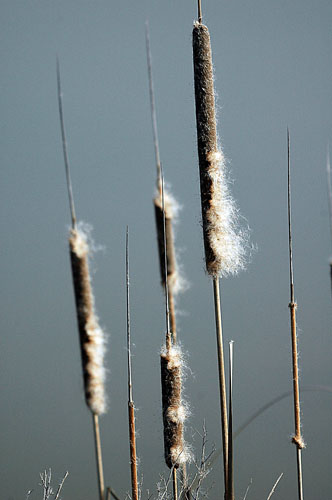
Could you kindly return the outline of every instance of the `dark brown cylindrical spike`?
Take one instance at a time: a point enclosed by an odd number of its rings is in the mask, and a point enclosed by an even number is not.
[[[88,244],[78,229],[72,229],[69,240],[71,264],[75,298],[79,335],[85,394],[86,403],[93,413],[97,415],[104,413],[105,409],[104,379],[103,354],[103,334],[94,311],[94,301],[89,272],[88,255]]]

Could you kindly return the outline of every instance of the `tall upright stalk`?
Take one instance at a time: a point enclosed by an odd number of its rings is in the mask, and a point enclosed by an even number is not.
[[[131,345],[130,304],[129,288],[130,284],[129,279],[129,231],[127,226],[126,237],[126,295],[127,317],[127,339],[128,369],[128,406],[129,428],[130,458],[132,491],[132,500],[138,500],[138,491],[137,468],[136,443],[135,424],[135,410],[133,398],[132,383]]]
[[[162,378],[165,377],[173,378],[180,391],[178,397],[179,398],[178,405],[181,398],[181,366],[179,365],[179,373],[175,375],[175,372],[171,375],[165,367],[165,360],[172,364],[171,358],[174,357],[171,350],[177,345],[176,315],[175,312],[175,294],[180,288],[176,262],[175,250],[173,232],[173,218],[176,207],[174,201],[165,189],[160,157],[156,109],[152,68],[152,60],[148,22],[146,24],[146,46],[151,114],[157,176],[157,180],[156,184],[157,192],[154,200],[155,216],[157,235],[161,282],[165,292],[166,302],[166,357],[164,360],[162,355]],[[181,452],[183,456],[172,465],[172,461],[166,458],[166,463],[172,467],[173,495],[176,499],[178,495],[177,488],[177,468],[179,463],[181,467],[183,485],[185,492],[187,487],[186,461],[184,458],[185,453]],[[165,437],[165,457],[169,456],[169,445],[176,433],[182,436],[183,428],[183,423],[179,422],[174,426],[165,415],[169,411],[164,409],[164,436],[167,436],[167,428],[174,427],[169,437]],[[170,384],[162,382],[163,391],[167,393],[168,389],[166,387]],[[165,402],[168,396],[172,400],[171,391],[167,396],[164,395]],[[168,403],[164,402],[163,405],[166,409]]]
[[[173,488],[173,496],[174,500],[178,499],[177,474],[177,469],[184,466],[188,460],[190,455],[183,437],[184,423],[187,416],[187,412],[182,400],[182,380],[183,362],[181,350],[179,346],[174,344],[171,333],[169,303],[167,264],[167,247],[165,225],[165,215],[163,216],[164,234],[165,296],[166,338],[164,347],[161,354],[161,375],[162,397],[162,404],[164,435],[164,452],[166,465],[171,469]],[[161,171],[162,193],[162,205],[164,214],[164,179]]]
[[[227,405],[225,369],[224,358],[223,340],[222,329],[222,320],[220,298],[219,278],[214,276],[213,281],[214,304],[215,310],[215,322],[216,328],[217,350],[218,362],[219,384],[219,391],[221,414],[222,442],[224,470],[225,497],[227,492],[228,472],[228,428]]]
[[[104,379],[105,381],[105,370],[103,364],[105,337],[104,333],[99,325],[94,306],[94,298],[91,283],[88,260],[89,254],[89,247],[86,235],[78,226],[76,217],[70,172],[64,123],[60,71],[59,62],[57,58],[57,81],[58,101],[62,142],[71,218],[71,228],[69,240],[71,262],[80,344],[85,396],[86,403],[92,414],[93,429],[95,448],[98,487],[100,500],[104,500],[104,479],[99,421],[99,417],[106,409]]]
[[[228,431],[228,482],[227,480],[228,488],[228,492],[227,490],[228,498],[225,500],[234,500],[234,478],[233,455],[233,365],[234,355],[233,357],[234,349],[234,343],[232,340],[229,344],[229,415],[228,424],[229,422]]]
[[[173,232],[174,202],[166,191],[164,185],[164,205],[162,206],[161,164],[156,111],[152,65],[152,59],[150,42],[149,27],[146,22],[146,47],[149,85],[149,92],[154,146],[157,178],[156,183],[157,192],[154,201],[157,236],[161,279],[162,286],[166,291],[165,253],[166,255],[167,263],[168,297],[172,343],[176,344],[176,320],[174,295],[177,288],[179,278],[177,272]],[[166,248],[164,244],[164,233],[166,240]]]
[[[199,161],[201,202],[206,269],[213,282],[213,289],[217,345],[221,418],[223,453],[223,465],[225,493],[227,499],[228,465],[228,426],[225,373],[222,331],[222,322],[220,300],[220,287],[219,278],[236,273],[244,264],[244,247],[242,243],[243,233],[237,229],[237,210],[228,190],[226,168],[223,155],[218,143],[217,126],[216,121],[212,55],[209,30],[202,22],[202,12],[200,0],[198,0],[198,21],[194,22],[193,35],[193,57],[198,157]]]
[[[288,226],[289,248],[289,266],[290,288],[290,301],[289,305],[290,311],[291,333],[292,357],[293,387],[294,418],[295,424],[295,433],[291,441],[296,445],[297,455],[297,470],[298,496],[299,500],[303,500],[303,490],[302,467],[301,451],[305,446],[301,432],[301,421],[299,381],[297,338],[296,323],[296,311],[297,305],[295,301],[294,286],[293,260],[292,241],[291,208],[291,191],[290,168],[290,136],[288,128],[287,132],[288,184]]]
[[[330,228],[331,238],[331,244],[332,242],[332,181],[331,174],[330,155],[329,151],[328,149],[327,156],[327,181],[328,193],[329,213]],[[332,292],[332,256],[330,259],[330,272],[331,290],[331,294]]]
[[[173,495],[174,500],[178,500],[177,481],[177,469],[178,465],[177,460],[171,450],[177,448],[183,439],[183,426],[175,421],[171,422],[169,415],[169,410],[171,406],[175,407],[180,405],[181,391],[181,367],[178,362],[172,361],[172,336],[170,326],[169,294],[168,277],[167,247],[166,232],[165,202],[164,193],[164,177],[161,169],[161,190],[163,223],[163,234],[165,290],[166,344],[165,342],[166,354],[165,358],[161,357],[161,364],[163,396],[164,430],[165,456],[167,465],[171,467],[172,473]]]

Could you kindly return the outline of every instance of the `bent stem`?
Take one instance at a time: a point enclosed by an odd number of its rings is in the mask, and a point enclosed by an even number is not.
[[[215,311],[215,322],[216,326],[217,348],[218,359],[219,381],[220,403],[221,415],[222,437],[223,452],[224,474],[225,498],[227,498],[228,484],[228,422],[227,413],[226,390],[225,373],[222,328],[222,322],[220,300],[220,295],[219,280],[216,276],[213,280],[214,303]]]
[[[102,458],[101,441],[100,437],[99,418],[97,414],[92,413],[93,419],[94,438],[95,446],[96,461],[97,469],[97,474],[100,500],[104,500],[104,480],[103,465]]]

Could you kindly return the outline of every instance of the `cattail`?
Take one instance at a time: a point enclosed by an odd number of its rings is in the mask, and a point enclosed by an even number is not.
[[[183,438],[184,424],[187,414],[186,408],[182,400],[182,381],[183,359],[180,348],[176,343],[176,338],[171,330],[169,299],[173,296],[169,292],[168,283],[166,223],[164,181],[161,168],[160,175],[161,199],[163,231],[164,265],[165,287],[166,337],[166,342],[161,354],[161,374],[162,396],[162,407],[164,434],[164,451],[166,464],[172,471],[173,495],[173,499],[177,500],[178,496],[177,485],[177,469],[181,465],[185,487],[186,485],[186,463],[191,459],[189,449]]]
[[[157,175],[157,185],[156,194],[153,200],[154,205],[158,248],[161,279],[161,283],[166,292],[166,277],[168,282],[168,296],[170,311],[170,318],[173,344],[176,344],[176,332],[175,295],[186,288],[186,283],[178,271],[177,267],[174,240],[173,225],[179,206],[170,193],[164,189],[164,201],[162,195],[161,165],[155,102],[154,89],[152,70],[152,61],[148,23],[146,23],[146,46],[149,86],[150,102],[156,165]]]
[[[199,22],[195,22],[193,30],[193,54],[196,110],[197,137],[200,177],[201,201],[206,267],[207,271],[212,277],[225,276],[235,273],[244,266],[244,247],[242,242],[243,234],[236,227],[238,216],[238,211],[229,192],[227,182],[224,157],[222,152],[218,146],[215,106],[215,100],[212,58],[209,32],[207,27]]]
[[[329,151],[328,149],[327,156],[327,184],[328,194],[329,212],[330,232],[331,238],[331,242],[332,240],[332,188],[331,173],[330,156]],[[332,291],[332,256],[329,261],[330,271],[331,293]]]
[[[218,140],[216,120],[212,57],[209,30],[202,22],[201,2],[198,0],[198,21],[194,23],[193,34],[193,57],[196,115],[197,139],[200,179],[201,202],[206,268],[207,272],[213,279],[218,362],[223,454],[225,496],[228,500],[228,425],[225,374],[220,299],[219,278],[235,273],[244,266],[244,256],[243,233],[237,229],[238,211],[228,189],[225,162],[223,154],[218,145]]]
[[[100,500],[104,500],[104,479],[99,420],[99,416],[106,410],[104,383],[105,379],[104,359],[105,341],[105,334],[99,325],[94,306],[94,298],[91,285],[88,260],[89,254],[89,248],[87,236],[83,229],[81,224],[77,224],[71,180],[64,123],[59,60],[57,58],[57,83],[59,114],[67,185],[72,224],[69,239],[70,254],[78,324],[85,395],[86,402],[92,414],[97,473]]]
[[[161,354],[161,370],[162,392],[162,404],[164,431],[164,439],[165,461],[169,468],[177,468],[187,462],[190,457],[189,451],[183,437],[184,423],[187,416],[187,410],[182,401],[182,377],[183,363],[181,350],[179,346],[168,348],[165,347]]]
[[[173,226],[174,206],[176,210],[176,203],[170,195],[166,192],[164,194],[165,227],[165,236],[164,233],[163,210],[160,189],[158,193],[154,198],[155,216],[157,235],[160,269],[162,285],[165,287],[166,280],[165,271],[165,256],[164,235],[166,240],[167,278],[168,282],[169,292],[176,293],[179,287],[179,282],[176,267],[176,261],[174,245]]]
[[[288,172],[288,220],[289,266],[290,298],[289,306],[290,310],[291,336],[292,364],[293,399],[294,413],[295,432],[291,441],[296,445],[297,453],[297,469],[298,491],[298,496],[299,500],[303,500],[303,485],[302,462],[301,452],[305,445],[301,432],[301,421],[300,398],[299,377],[298,354],[297,336],[296,313],[297,305],[295,301],[295,290],[294,283],[293,260],[292,237],[291,210],[291,199],[290,164],[290,135],[287,127],[287,154],[288,160],[287,164]]]
[[[135,409],[133,397],[133,389],[131,355],[131,333],[130,310],[130,299],[129,288],[130,284],[129,279],[129,229],[127,225],[126,236],[126,294],[127,316],[127,353],[128,383],[128,412],[129,434],[130,460],[132,491],[132,500],[138,500],[139,496],[138,488],[137,471],[136,439],[135,422]]]
[[[88,260],[89,254],[89,247],[86,235],[82,229],[76,227],[71,230],[69,239],[70,253],[73,281],[75,295],[78,326],[84,383],[85,396],[86,402],[93,414],[100,415],[104,413],[106,409],[104,356],[105,348],[105,335],[99,324],[95,311],[94,302],[94,298],[91,285]]]

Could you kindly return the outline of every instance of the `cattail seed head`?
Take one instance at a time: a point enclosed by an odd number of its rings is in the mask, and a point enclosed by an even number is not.
[[[178,210],[176,204],[170,195],[164,190],[164,201],[165,221],[167,272],[168,288],[174,293],[177,289],[178,276],[176,269],[176,261],[174,245],[173,224],[174,211]],[[156,226],[161,278],[162,285],[165,287],[166,282],[165,271],[164,224],[163,214],[162,197],[159,191],[154,200]]]
[[[237,230],[238,211],[228,189],[225,167],[224,157],[218,146],[216,120],[212,57],[209,31],[207,27],[200,23],[195,22],[193,32],[193,54],[195,89],[197,137],[200,177],[201,202],[205,253],[207,271],[212,277],[225,276],[236,273],[240,268],[244,267],[245,252],[243,243],[244,233]]]
[[[182,366],[183,364],[181,352],[179,346],[173,346],[169,349],[164,349],[161,354],[161,371],[162,393],[163,425],[164,423],[164,443],[165,459],[166,463],[169,468],[177,468],[190,460],[191,456],[188,447],[183,438],[184,423],[187,417],[188,412],[182,400]]]
[[[99,325],[94,306],[94,298],[91,284],[88,259],[89,255],[89,247],[86,235],[82,229],[78,228],[72,228],[70,234],[69,240],[70,252],[77,316],[84,383],[85,396],[86,402],[93,414],[100,415],[106,411],[106,403],[104,383],[105,381],[105,369],[103,364],[105,348],[105,334]]]

